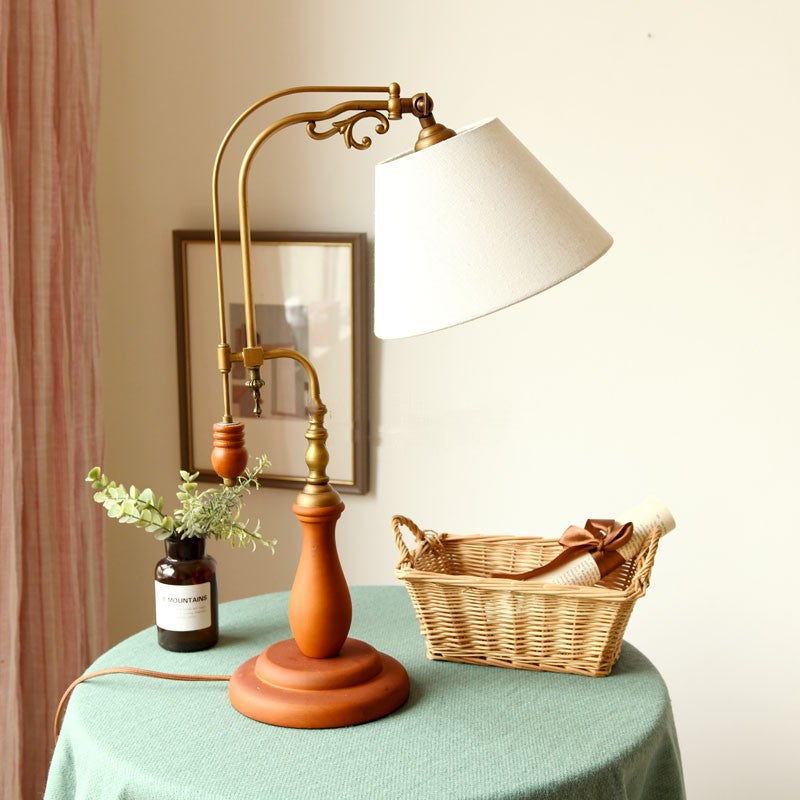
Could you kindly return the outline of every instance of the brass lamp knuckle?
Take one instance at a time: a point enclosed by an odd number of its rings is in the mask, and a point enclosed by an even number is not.
[[[433,115],[433,99],[426,93],[420,93],[413,96],[411,100],[411,113],[418,117],[422,128],[414,147],[415,152],[443,141],[456,135],[455,131],[437,122]]]
[[[432,114],[433,110],[433,99],[426,93],[418,93],[412,97],[412,113],[418,117],[426,117]]]
[[[245,347],[242,351],[242,358],[244,366],[251,370],[260,367],[264,361],[264,353],[263,348],[259,347]]]

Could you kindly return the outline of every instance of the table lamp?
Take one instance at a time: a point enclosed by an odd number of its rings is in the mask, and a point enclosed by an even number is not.
[[[346,147],[361,150],[371,147],[370,136],[355,137],[354,126],[370,119],[377,134],[386,134],[392,121],[413,115],[421,126],[414,149],[379,164],[376,171],[375,277],[375,334],[382,338],[407,337],[459,324],[523,300],[569,277],[600,258],[613,240],[497,118],[455,132],[434,120],[432,99],[425,93],[403,98],[398,83],[385,87],[343,86],[294,87],[260,99],[238,117],[222,140],[212,172],[212,198],[219,311],[218,367],[222,378],[224,417],[213,428],[212,466],[225,483],[232,483],[247,465],[243,425],[231,416],[229,373],[236,362],[246,367],[256,415],[260,414],[261,367],[266,360],[286,358],[299,362],[308,374],[309,396],[306,460],[309,475],[293,506],[304,534],[300,558],[289,601],[289,621],[293,638],[273,644],[240,666],[229,681],[230,703],[244,715],[265,723],[298,728],[325,728],[358,724],[384,716],[405,703],[410,688],[406,671],[395,659],[348,635],[351,621],[351,599],[335,546],[335,525],[345,506],[328,481],[324,406],[314,365],[301,353],[287,349],[264,350],[258,343],[252,291],[248,177],[253,159],[265,141],[280,130],[301,124],[314,141],[342,135]],[[320,111],[291,114],[272,123],[254,138],[242,159],[238,182],[239,225],[244,291],[246,346],[234,353],[227,340],[219,213],[219,177],[221,160],[234,133],[251,114],[276,99],[300,93],[381,96],[375,99],[344,100]],[[330,127],[318,131],[317,125],[330,121]]]

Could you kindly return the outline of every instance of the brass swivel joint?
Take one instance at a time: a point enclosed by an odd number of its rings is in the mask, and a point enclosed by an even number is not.
[[[414,149],[418,151],[434,144],[439,143],[456,135],[455,131],[435,121],[432,113],[433,109],[433,101],[427,93],[420,93],[413,96],[411,100],[411,113],[418,117],[422,128],[419,134]]]

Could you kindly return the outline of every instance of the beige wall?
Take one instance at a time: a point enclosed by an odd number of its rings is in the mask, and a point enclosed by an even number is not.
[[[284,86],[308,83],[400,83],[408,93],[425,90],[435,96],[440,119],[455,127],[497,113],[617,239],[601,263],[537,298],[463,327],[414,340],[371,344],[372,493],[349,499],[340,527],[340,552],[350,583],[390,583],[396,555],[387,524],[392,513],[405,513],[426,526],[457,531],[557,534],[569,523],[610,514],[654,492],[672,506],[679,526],[660,549],[651,591],[636,609],[627,636],[659,666],[672,693],[691,798],[796,798],[795,755],[798,696],[793,669],[798,657],[796,595],[792,585],[799,442],[798,205],[800,118],[795,90],[800,61],[794,37],[800,14],[790,2],[519,2],[401,3],[106,0],[103,4],[103,92],[99,200],[102,239],[106,470],[121,480],[170,492],[179,465],[171,229],[210,227],[209,174],[216,147],[229,122],[255,98]],[[264,229],[372,231],[372,166],[380,158],[406,148],[416,132],[404,121],[366,153],[347,152],[339,140],[317,145],[297,133],[271,143],[253,172],[253,226]],[[281,542],[277,557],[216,549],[224,599],[288,588],[299,548],[289,492],[268,489],[248,507]],[[160,549],[145,534],[109,524],[110,633],[114,641],[152,623],[151,571]],[[224,173],[224,225],[235,225],[234,172]]]

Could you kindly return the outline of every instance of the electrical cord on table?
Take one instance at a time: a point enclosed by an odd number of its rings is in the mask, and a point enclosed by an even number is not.
[[[112,667],[87,673],[81,676],[71,683],[64,693],[59,703],[54,720],[54,736],[57,741],[59,735],[63,716],[71,693],[80,683],[91,678],[116,673],[129,674],[162,679],[186,681],[230,681],[230,675],[196,675],[169,673],[156,671],[133,667]]]

